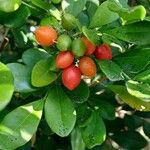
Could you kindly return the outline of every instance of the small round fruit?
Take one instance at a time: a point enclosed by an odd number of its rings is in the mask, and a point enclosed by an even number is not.
[[[56,64],[57,68],[63,69],[66,68],[72,64],[74,60],[74,56],[72,52],[67,51],[65,52],[61,52],[57,55],[56,60]]]
[[[53,2],[51,3],[58,4],[62,1],[60,0],[50,0]]]
[[[67,34],[63,34],[59,36],[57,40],[57,48],[61,51],[65,51],[69,49],[71,45],[72,41],[70,37],[71,36],[65,35]]]
[[[85,55],[89,55],[93,54],[96,48],[96,46],[90,41],[85,37],[82,37],[82,39],[86,47]]]
[[[79,60],[79,67],[81,71],[82,74],[89,77],[94,77],[95,76],[97,71],[95,62],[89,57],[85,56],[83,57]]]
[[[72,65],[67,68],[63,70],[62,75],[62,81],[65,87],[69,89],[69,90],[73,90],[74,89],[80,84],[81,80],[81,72],[79,68],[73,65]]]
[[[72,43],[72,50],[75,55],[79,57],[84,55],[86,50],[86,47],[84,43],[81,38],[79,38],[75,39]]]
[[[38,27],[35,31],[35,37],[38,43],[43,46],[49,46],[55,43],[55,42],[57,38],[57,34],[56,30],[51,27],[47,26],[42,26]]]
[[[66,13],[62,16],[62,22],[61,22],[64,29],[69,30],[75,29],[76,27],[76,19],[73,15]]]
[[[110,47],[106,44],[103,44],[99,46],[95,51],[95,56],[97,59],[106,60],[111,60],[112,58],[112,51]]]

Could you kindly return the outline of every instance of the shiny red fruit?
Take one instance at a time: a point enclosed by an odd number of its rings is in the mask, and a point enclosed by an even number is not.
[[[86,50],[85,55],[89,55],[93,54],[96,48],[96,46],[90,41],[85,37],[82,37],[82,39],[86,47]]]
[[[72,52],[66,51],[65,52],[61,52],[57,55],[56,60],[56,64],[57,68],[63,69],[66,68],[72,64],[74,60],[74,56]]]
[[[81,72],[79,68],[73,65],[71,65],[71,66],[63,70],[62,77],[62,81],[65,87],[69,89],[70,90],[72,90],[76,88],[80,83],[81,79]]]
[[[112,58],[112,51],[110,47],[110,46],[107,45],[107,44],[103,44],[99,46],[95,51],[95,56],[97,59],[106,60],[111,60]]]

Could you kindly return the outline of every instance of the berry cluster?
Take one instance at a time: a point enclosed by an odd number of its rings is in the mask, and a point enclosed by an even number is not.
[[[63,34],[58,37],[56,30],[51,27],[46,26],[42,26],[38,28],[37,28],[35,32],[35,37],[38,43],[43,46],[48,46],[52,45],[56,42],[56,45],[59,50],[59,52],[56,58],[56,67],[60,69],[62,69],[62,81],[65,87],[66,87],[70,90],[72,90],[76,88],[80,83],[81,79],[81,74],[90,78],[95,76],[97,71],[97,68],[95,62],[95,61],[89,56],[94,54],[96,58],[97,59],[104,60],[108,60],[112,59],[112,51],[110,47],[106,44],[102,44],[97,47],[86,37],[84,36],[80,38],[77,38],[72,41],[72,40],[69,35]]]

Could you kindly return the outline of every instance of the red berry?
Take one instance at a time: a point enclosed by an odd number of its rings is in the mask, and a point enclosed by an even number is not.
[[[85,55],[89,55],[93,54],[96,48],[96,46],[90,41],[85,37],[82,37],[82,39],[86,47]]]
[[[72,64],[74,60],[74,56],[72,52],[66,51],[65,52],[61,52],[57,55],[56,60],[56,64],[57,68],[63,69],[66,68]]]
[[[107,45],[105,44],[103,44],[99,46],[95,51],[95,56],[97,59],[106,60],[111,60],[112,58],[112,52],[111,48]]]
[[[62,77],[62,81],[65,87],[69,89],[69,90],[73,90],[74,89],[80,84],[81,78],[81,72],[79,68],[73,65],[72,65],[67,68],[63,70]]]

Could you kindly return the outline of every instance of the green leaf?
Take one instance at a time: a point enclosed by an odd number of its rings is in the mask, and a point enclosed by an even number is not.
[[[150,123],[149,122],[145,122],[143,126],[143,130],[147,137],[148,136],[150,139]]]
[[[150,56],[150,49],[148,48],[144,48],[146,49],[135,49],[127,52],[114,58],[114,61],[122,68],[123,72],[124,72],[130,76],[130,75],[133,76],[138,73],[145,69],[149,64]]]
[[[115,107],[110,103],[106,100],[103,99],[99,96],[91,96],[89,99],[90,106],[91,104],[93,108],[94,107],[104,119],[110,120],[114,120],[115,118]]]
[[[46,2],[42,0],[31,0],[31,4],[32,3],[36,6],[42,9],[47,10],[50,8],[50,3]]]
[[[23,145],[28,142],[36,131],[42,115],[43,104],[43,100],[39,100],[26,105],[21,106],[17,108],[8,114],[7,114],[3,120],[0,124],[0,149],[4,149],[11,150]]]
[[[91,28],[100,27],[104,25],[108,24],[118,19],[119,18],[118,14],[113,12],[109,10],[108,5],[108,1],[106,1],[102,3],[97,9],[91,20],[90,26]]]
[[[56,81],[57,76],[58,75],[54,72],[50,70],[54,68],[54,65],[52,57],[47,58],[49,59],[45,59],[38,61],[40,62],[37,62],[32,71],[31,80],[32,85],[36,87],[41,87],[46,86],[53,82],[55,79]]]
[[[14,81],[13,76],[10,70],[7,66],[0,62],[0,111],[6,107],[6,106],[10,101],[14,91]]]
[[[62,0],[62,8],[65,13],[69,13],[75,16],[76,18],[78,16],[81,11],[82,11],[85,6],[87,0]]]
[[[62,137],[68,136],[74,127],[76,119],[76,112],[71,101],[64,92],[60,85],[55,84],[57,85],[52,86],[49,91],[46,99],[45,106],[45,117],[48,124],[53,132]]]
[[[29,16],[30,16],[30,12],[28,8],[28,7],[21,5],[19,9],[16,11],[12,13],[9,13],[5,14],[5,18],[4,16],[5,20],[3,21],[4,23],[4,25],[10,28],[18,28],[22,26],[26,21]]]
[[[146,45],[150,44],[150,40],[149,42],[150,36],[150,22],[146,21],[142,21],[140,22],[129,24],[125,26],[118,27],[111,30],[107,30],[107,31],[105,30],[104,32],[114,36],[115,37],[121,40],[131,43],[138,45]]]
[[[23,62],[27,65],[31,67],[33,67],[36,63],[42,59],[45,59],[49,57],[50,56],[44,49],[36,48],[32,48],[27,50],[23,53],[22,58]]]
[[[99,113],[93,112],[92,114],[92,118],[90,122],[89,123],[86,127],[81,128],[81,132],[83,140],[85,144],[88,148],[93,148],[94,146],[102,144],[105,140],[106,136],[106,130],[105,125],[102,119],[98,114]]]
[[[118,14],[121,18],[122,19],[122,23],[123,25],[129,23],[136,22],[134,21],[144,20],[146,15],[146,11],[144,7],[141,5],[136,6],[131,8],[129,6],[127,7],[123,7],[121,3],[119,1],[115,0],[109,0],[108,3],[108,5],[109,9],[113,11],[118,13]]]
[[[72,91],[66,89],[66,92],[70,99],[74,101],[76,103],[82,103],[88,100],[89,94],[90,93],[88,85],[83,81],[81,81],[80,85],[75,89]]]
[[[72,150],[85,150],[85,145],[82,139],[81,133],[80,129],[76,127],[76,129],[75,127],[71,134],[71,142]]]
[[[100,68],[108,78],[109,80],[113,81],[117,81],[124,80],[124,75],[123,77],[124,72],[122,70],[115,62],[107,60],[100,60],[102,61],[98,61],[98,66],[99,64]]]
[[[117,143],[123,148],[128,150],[132,150],[134,149],[139,150],[143,148],[147,145],[147,142],[141,134],[136,131],[124,131],[120,132],[116,132],[112,138]]]
[[[150,100],[150,85],[145,83],[144,85],[144,83],[140,83],[136,81],[130,80],[127,82],[126,83],[127,91],[132,95],[136,97],[141,99],[141,100],[149,102]]]
[[[0,0],[0,10],[9,13],[7,12],[12,12],[17,10],[21,4],[21,0]]]
[[[96,45],[98,45],[100,42],[100,38],[97,34],[95,29],[88,29],[88,28],[84,26],[83,28],[82,26],[82,31],[85,36],[93,43]]]
[[[118,95],[121,99],[123,101],[129,105],[131,107],[138,110],[143,111],[150,111],[150,103],[142,101],[142,100],[131,95],[130,95],[126,89],[126,87],[118,85],[109,85],[108,88],[110,88],[114,93],[118,94]]]
[[[135,76],[134,79],[141,82],[150,84],[150,69],[145,71],[144,71],[141,73]]]
[[[10,69],[11,70],[14,77],[14,81],[15,89],[16,92],[26,93],[35,91],[36,89],[33,88],[30,83],[31,71],[32,70],[28,67],[24,65],[17,63],[11,63],[7,65]]]

